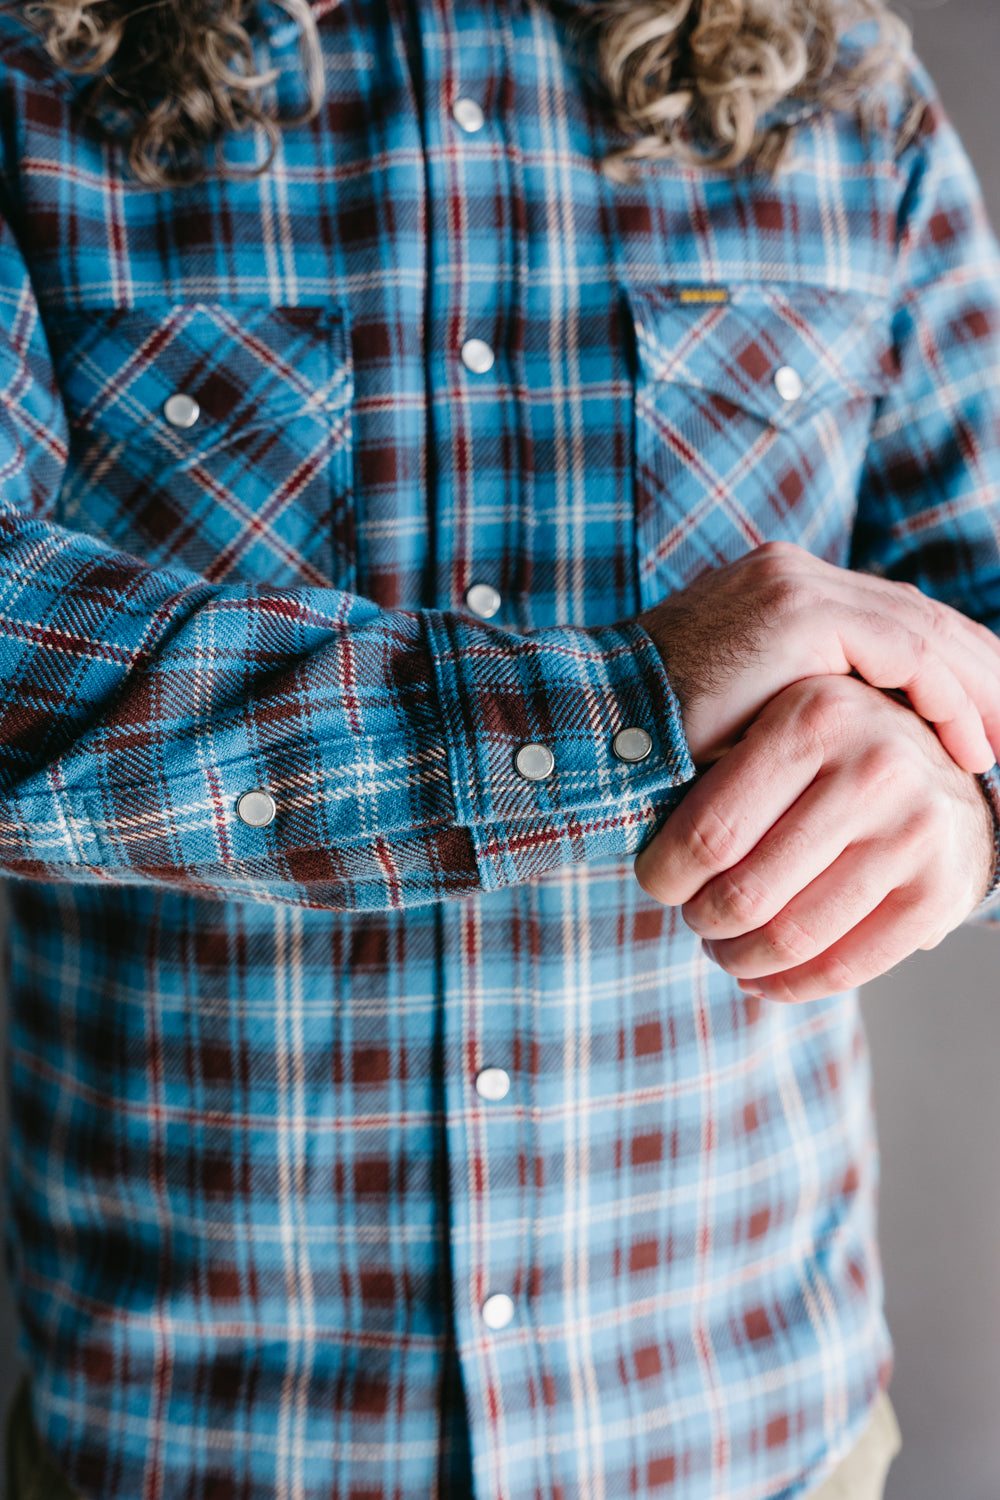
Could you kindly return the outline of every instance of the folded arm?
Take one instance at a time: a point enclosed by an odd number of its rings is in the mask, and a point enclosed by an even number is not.
[[[8,226],[0,228],[0,868],[26,878],[177,886],[211,895],[348,909],[425,903],[516,882],[561,864],[637,850],[661,806],[694,775],[670,685],[649,637],[634,624],[595,630],[560,628],[519,636],[461,616],[437,611],[384,611],[360,596],[331,588],[218,584],[184,568],[157,568],[53,519],[70,460],[67,419],[25,263]],[[274,801],[275,816],[267,826],[251,826],[238,815],[239,797],[258,788]],[[540,743],[552,755],[552,772],[542,781],[518,773],[518,750]],[[615,754],[615,735],[630,726],[650,735],[651,751],[640,763]]]

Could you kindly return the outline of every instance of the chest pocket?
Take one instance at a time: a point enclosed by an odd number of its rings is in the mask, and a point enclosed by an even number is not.
[[[98,311],[61,318],[48,334],[70,422],[70,460],[60,500],[61,520],[160,566],[182,564],[210,580],[353,587],[355,546],[351,487],[353,371],[343,315],[333,308],[196,303]]]
[[[708,569],[735,559],[767,540],[792,540],[832,562],[847,562],[858,487],[875,400],[888,383],[880,305],[854,294],[819,289],[752,286],[714,294],[707,290],[645,289],[628,293],[636,348],[635,451],[635,516],[639,593],[646,608]]]

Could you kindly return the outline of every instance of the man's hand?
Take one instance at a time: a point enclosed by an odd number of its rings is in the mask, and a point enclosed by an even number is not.
[[[884,972],[917,949],[931,949],[967,917],[985,895],[993,870],[993,821],[977,778],[955,766],[926,722],[890,697],[851,677],[812,678],[785,689],[762,711],[736,746],[701,778],[635,861],[635,872],[645,892],[665,905],[680,905],[685,922],[705,940],[710,955],[748,991],[785,1001],[815,999],[856,986]]]
[[[1000,757],[1000,643],[989,630],[913,587],[827,564],[791,543],[767,543],[733,563],[706,572],[684,589],[638,617],[663,659],[679,703],[694,763],[702,766],[720,758],[770,699],[790,684],[814,676],[856,674],[875,687],[904,690],[917,713],[933,724],[953,760],[967,771],[983,772]]]

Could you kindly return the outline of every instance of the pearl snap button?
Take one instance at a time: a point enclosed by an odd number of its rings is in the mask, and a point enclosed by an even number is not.
[[[490,1068],[481,1071],[477,1076],[475,1082],[475,1087],[478,1094],[485,1099],[492,1101],[497,1101],[505,1097],[510,1090],[511,1085],[509,1075],[505,1070],[497,1068]]]
[[[518,750],[515,757],[515,768],[520,776],[530,781],[544,781],[553,773],[555,763],[553,753],[548,747],[540,744],[526,744]]]
[[[479,583],[471,585],[465,593],[465,602],[470,612],[483,619],[491,619],[501,609],[502,599],[500,594],[492,585]]]
[[[490,346],[481,339],[474,338],[466,341],[462,346],[461,355],[462,362],[470,372],[477,374],[485,374],[492,368],[495,362],[495,355]]]
[[[489,1297],[483,1305],[482,1310],[482,1316],[485,1323],[492,1329],[500,1329],[506,1327],[514,1317],[514,1304],[511,1298],[505,1294],[496,1294]]]
[[[644,729],[636,727],[627,727],[617,732],[612,741],[612,750],[616,757],[624,762],[631,763],[641,762],[649,756],[652,748],[652,738]]]
[[[452,108],[453,117],[460,128],[468,133],[474,133],[481,129],[485,122],[485,115],[477,102],[469,98],[458,98]]]
[[[164,415],[168,423],[179,428],[190,428],[198,421],[200,414],[200,408],[198,402],[188,394],[178,393],[168,398],[164,405]]]
[[[789,366],[784,366],[777,371],[774,378],[774,383],[779,395],[787,402],[797,401],[803,393],[804,385],[801,377],[795,369]]]
[[[276,814],[276,806],[272,797],[265,791],[259,789],[246,792],[240,796],[236,804],[237,815],[246,825],[256,828],[264,827],[271,823]]]

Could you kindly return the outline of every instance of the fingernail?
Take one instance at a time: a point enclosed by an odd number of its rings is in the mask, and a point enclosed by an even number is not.
[[[739,981],[739,987],[742,992],[748,996],[760,999],[767,998],[767,992],[756,983],[747,981]]]

